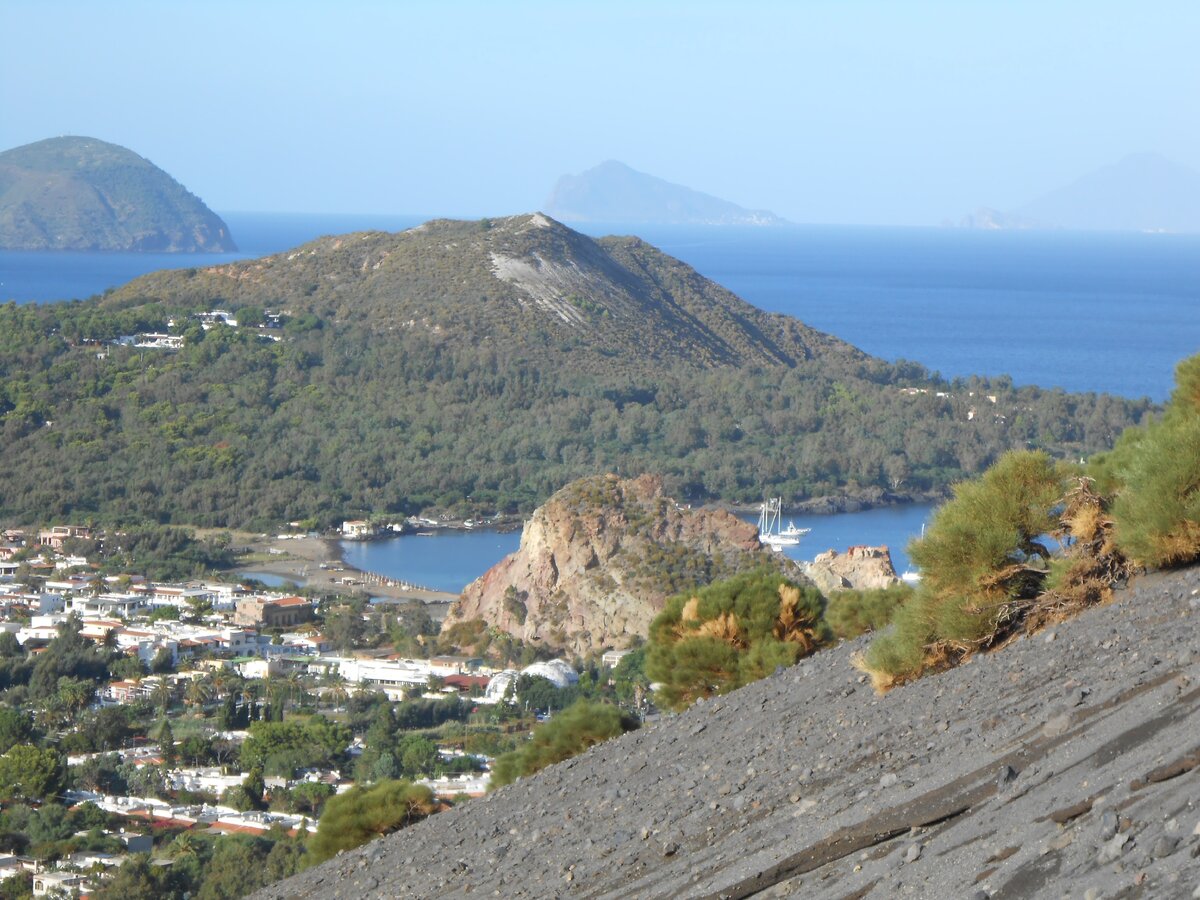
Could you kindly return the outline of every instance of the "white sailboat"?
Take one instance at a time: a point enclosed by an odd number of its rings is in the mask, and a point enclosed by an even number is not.
[[[760,514],[758,526],[760,542],[778,552],[784,547],[798,544],[803,536],[808,534],[811,529],[797,527],[790,520],[786,528],[781,528],[782,498],[769,498],[760,507]]]

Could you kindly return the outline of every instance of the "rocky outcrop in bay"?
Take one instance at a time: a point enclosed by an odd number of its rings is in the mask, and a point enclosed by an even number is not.
[[[524,640],[578,654],[627,645],[633,638],[646,636],[651,621],[671,594],[763,565],[791,567],[790,562],[760,546],[755,527],[722,510],[684,508],[663,494],[661,479],[648,475],[626,480],[607,475],[576,481],[559,491],[533,513],[523,530],[520,548],[467,587],[451,608],[443,628],[476,618]]]
[[[851,546],[846,552],[841,554],[831,549],[818,555],[803,567],[805,573],[823,593],[849,589],[867,590],[889,587],[900,582],[892,563],[888,547]]]

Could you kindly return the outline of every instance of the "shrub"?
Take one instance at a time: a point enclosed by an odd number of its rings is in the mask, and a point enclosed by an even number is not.
[[[349,850],[377,837],[391,833],[416,822],[435,812],[437,807],[431,791],[426,787],[408,782],[387,780],[368,788],[356,786],[327,800],[316,833],[309,842],[306,864],[314,865],[329,859],[341,850]]]
[[[715,583],[692,594],[680,594],[668,600],[666,606],[651,625],[645,670],[651,681],[659,683],[655,701],[671,709],[682,709],[700,697],[727,692],[771,673],[778,665],[791,665],[831,638],[831,633],[822,618],[824,599],[814,587],[795,584],[776,572],[758,571]]]
[[[901,583],[886,588],[859,590],[845,590],[832,593],[827,601],[824,617],[836,638],[848,640],[868,632],[881,630],[890,623],[898,607],[912,597],[913,589],[909,584]]]
[[[493,765],[490,788],[499,787],[536,772],[549,765],[571,758],[596,744],[637,728],[639,721],[608,704],[581,700],[535,729],[529,741],[523,746],[498,758]]]
[[[898,608],[892,626],[875,640],[860,663],[878,687],[883,688],[955,662],[993,641],[1018,607],[1013,602],[1035,597],[1045,576],[1049,554],[1038,538],[1054,530],[1063,490],[1062,478],[1046,453],[1022,451],[1006,454],[979,479],[957,485],[952,498],[937,511],[924,536],[911,545],[909,554],[922,570],[922,580],[911,600]]]
[[[1181,362],[1176,371],[1176,387],[1162,419],[1141,429],[1128,429],[1109,458],[1099,461],[1098,468],[1117,483],[1113,515],[1118,543],[1129,557],[1146,566],[1178,566],[1200,559],[1200,354]]]

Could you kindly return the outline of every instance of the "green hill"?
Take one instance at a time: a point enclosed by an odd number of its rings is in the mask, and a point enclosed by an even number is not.
[[[168,174],[128,149],[91,138],[62,136],[0,152],[0,250],[38,250],[192,252],[225,252],[237,250],[224,222]]]
[[[794,500],[831,494],[938,491],[1016,445],[1076,456],[1107,447],[1123,427],[1147,413],[1148,403],[972,380],[946,384],[913,363],[888,364],[785,316],[763,313],[637,238],[591,239],[536,214],[481,222],[434,221],[399,234],[365,233],[325,238],[265,259],[147,275],[104,297],[78,303],[0,307],[1,517],[29,522],[62,516],[264,526],[282,520],[439,509],[528,511],[573,478],[607,471],[659,473],[669,495],[687,501],[757,502],[768,492]],[[177,351],[102,344],[122,335],[166,329],[169,320],[186,343]],[[202,329],[190,315],[217,307],[234,311],[242,327]],[[285,315],[282,329],[248,328],[266,309]]]

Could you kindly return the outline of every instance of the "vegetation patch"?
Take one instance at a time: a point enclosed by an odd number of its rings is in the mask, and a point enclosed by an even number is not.
[[[964,655],[992,644],[1023,601],[1038,595],[1051,554],[1039,539],[1056,527],[1055,510],[1063,496],[1062,476],[1046,453],[1022,451],[1007,454],[978,480],[956,485],[953,499],[939,508],[923,537],[912,544],[909,553],[923,574],[915,595],[898,610],[891,628],[874,641],[862,662],[878,687],[887,687],[959,661]]]
[[[922,570],[922,580],[914,596],[898,608],[892,626],[876,639],[859,663],[881,690],[959,662],[973,652],[994,646],[1019,630],[1033,631],[1112,598],[1112,587],[1143,566],[1166,567],[1190,564],[1200,559],[1200,355],[1179,364],[1174,393],[1160,420],[1125,431],[1112,452],[1099,456],[1080,474],[1038,452],[1008,453],[977,480],[957,485],[952,500],[939,509],[924,537],[911,545],[909,553]],[[1053,557],[1039,539],[1048,533],[1057,536],[1064,549]]]
[[[437,805],[430,790],[426,787],[405,781],[386,780],[369,787],[356,786],[344,793],[331,798],[327,801],[315,835],[308,841],[305,865],[317,865],[344,850],[348,850],[417,822],[436,811]]]
[[[535,729],[529,741],[519,749],[499,757],[494,763],[489,788],[496,788],[509,784],[518,778],[533,774],[549,765],[571,758],[596,744],[637,728],[639,721],[610,704],[582,699]]]
[[[829,595],[823,616],[836,639],[849,640],[866,633],[881,630],[891,622],[898,609],[913,596],[914,590],[909,584],[901,583],[885,588],[858,590],[850,589],[833,592]]]
[[[655,700],[670,709],[682,709],[701,697],[723,694],[770,674],[778,666],[789,666],[833,637],[822,616],[824,599],[815,588],[796,584],[776,572],[757,571],[717,582],[697,591],[673,596],[651,625],[645,672],[652,682],[658,682]]]

